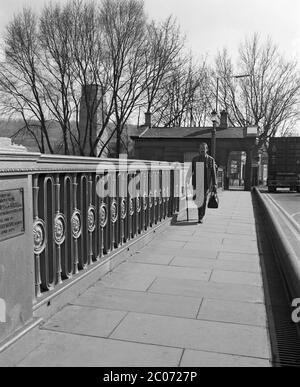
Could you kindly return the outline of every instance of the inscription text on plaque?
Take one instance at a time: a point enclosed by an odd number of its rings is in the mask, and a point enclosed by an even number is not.
[[[0,191],[0,241],[19,235],[25,232],[24,223],[24,208],[23,189],[13,189],[11,190],[4,190]]]

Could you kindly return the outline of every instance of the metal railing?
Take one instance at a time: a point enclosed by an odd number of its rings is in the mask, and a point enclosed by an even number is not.
[[[157,163],[144,162],[133,160],[104,160],[57,156],[42,156],[37,159],[37,171],[32,173],[33,196],[33,221],[35,280],[35,297],[39,298],[56,287],[105,258],[109,253],[175,213],[179,207],[179,195],[174,194],[179,190],[176,168],[172,164],[163,162]]]

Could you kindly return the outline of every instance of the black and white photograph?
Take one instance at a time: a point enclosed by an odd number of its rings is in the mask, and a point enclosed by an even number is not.
[[[201,383],[205,368],[300,368],[300,0],[0,0],[0,368],[68,367],[97,369],[97,384]]]

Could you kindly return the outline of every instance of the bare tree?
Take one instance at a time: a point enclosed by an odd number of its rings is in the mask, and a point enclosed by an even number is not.
[[[139,0],[104,0],[100,12],[100,18],[104,33],[104,42],[106,51],[106,55],[111,65],[110,80],[110,97],[113,104],[113,119],[117,136],[116,154],[119,155],[121,151],[121,135],[127,120],[133,112],[146,89],[147,79],[145,71],[146,62],[145,57],[146,43],[145,39],[146,19],[144,12],[143,2]]]
[[[71,66],[72,72],[74,76],[74,81],[71,85],[71,93],[74,104],[75,123],[76,123],[75,135],[81,154],[85,154],[85,149],[87,144],[91,151],[89,156],[98,156],[98,149],[104,150],[108,145],[106,141],[102,139],[104,132],[107,130],[113,109],[113,103],[108,93],[110,84],[111,64],[106,55],[104,47],[103,29],[100,20],[99,10],[95,2],[90,2],[74,1],[69,12],[72,22],[72,31],[69,36],[69,49],[72,57]],[[79,121],[80,107],[80,103],[84,103],[87,108],[87,112],[84,123]],[[96,90],[91,100],[89,88],[91,84]],[[95,128],[95,118],[97,118],[97,134],[93,133]],[[81,99],[78,98],[78,91],[80,90]],[[101,113],[100,118],[98,113],[99,109]],[[81,130],[84,124],[84,131]]]
[[[186,66],[181,56],[184,41],[177,24],[171,17],[160,23],[148,22],[145,15],[143,2],[139,0],[104,0],[99,4],[93,1],[70,0],[67,4],[51,3],[43,8],[40,15],[36,15],[32,10],[26,9],[8,24],[5,42],[5,59],[0,66],[0,87],[2,112],[7,116],[13,115],[24,120],[24,129],[37,143],[41,152],[76,154],[100,157],[113,138],[117,139],[117,155],[121,152],[122,133],[128,121],[139,107],[143,106],[148,111],[152,110],[164,125],[187,124],[188,120],[193,123],[197,114],[195,105],[201,103],[200,86],[202,81],[191,64]],[[80,119],[81,105],[87,105],[84,120]],[[56,136],[51,135],[51,124],[60,130]],[[99,118],[99,107],[103,114]]]
[[[207,86],[208,76],[207,67],[205,61],[199,66],[194,65],[192,58],[181,58],[175,65],[171,72],[170,76],[164,81],[161,91],[161,98],[154,112],[155,125],[160,126],[169,127],[176,126],[199,126],[205,123],[209,99],[207,97]]]
[[[162,97],[162,93],[163,85],[176,69],[176,63],[179,64],[178,58],[180,57],[184,44],[184,38],[181,33],[176,21],[172,17],[168,17],[165,21],[158,23],[152,22],[148,24],[146,33],[147,45],[147,50],[145,51],[146,59],[146,65],[145,70],[147,79],[146,96],[146,102],[143,106],[147,112],[151,112],[159,103]]]
[[[38,28],[35,15],[32,10],[28,8],[24,8],[20,14],[15,16],[11,22],[7,24],[6,33],[4,39],[4,49],[5,59],[0,65],[0,90],[2,110],[5,116],[14,116],[23,118],[24,122],[24,127],[28,132],[36,141],[41,152],[48,151],[53,154],[53,149],[48,132],[47,127],[46,111],[43,102],[43,93],[40,86],[37,75],[39,70],[40,62],[38,56],[39,49]],[[33,120],[37,120],[33,128],[32,124]]]
[[[69,96],[70,86],[73,76],[70,65],[72,59],[69,52],[68,38],[71,30],[71,21],[69,15],[68,6],[62,10],[59,4],[51,4],[44,7],[40,19],[39,37],[41,46],[40,57],[41,55],[41,69],[39,79],[43,87],[45,104],[60,125],[62,131],[63,139],[64,153],[67,154],[73,153],[69,150],[70,144],[69,134],[70,132],[70,120],[72,112],[71,102]]]
[[[66,154],[86,154],[85,146],[88,142],[91,150],[87,155],[96,156],[96,147],[101,141],[101,137],[109,119],[109,114],[101,117],[103,122],[99,123],[100,129],[95,139],[92,133],[99,103],[104,104],[104,98],[95,98],[95,101],[87,101],[89,94],[89,90],[87,86],[93,84],[99,87],[99,95],[106,94],[108,82],[103,69],[108,65],[103,58],[101,47],[102,43],[98,9],[95,3],[78,1],[74,0],[62,7],[58,4],[51,4],[44,7],[39,18],[34,13],[31,9],[25,9],[8,24],[5,41],[5,61],[0,64],[0,87],[2,112],[7,116],[21,116],[24,121],[24,128],[30,136],[34,138],[41,152],[56,152],[56,143],[62,142],[61,150]],[[51,123],[57,123],[61,134],[61,138],[51,139],[50,132]],[[80,121],[80,103],[86,103],[87,109],[85,129]]]
[[[220,105],[229,112],[229,119],[233,125],[248,126],[257,126],[259,130],[259,147],[266,143],[269,138],[283,131],[292,130],[299,117],[300,78],[296,63],[285,60],[279,52],[277,47],[269,40],[262,42],[257,34],[246,40],[240,45],[238,66],[234,68],[232,61],[226,51],[218,55],[216,63],[216,75],[220,79],[219,98]],[[246,76],[236,81],[233,75],[241,74]]]

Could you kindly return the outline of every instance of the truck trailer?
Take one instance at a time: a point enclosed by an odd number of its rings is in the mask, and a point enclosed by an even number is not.
[[[268,151],[268,176],[267,183],[269,192],[275,192],[277,188],[288,188],[292,191],[296,191],[300,192],[300,137],[275,137],[270,139]]]

